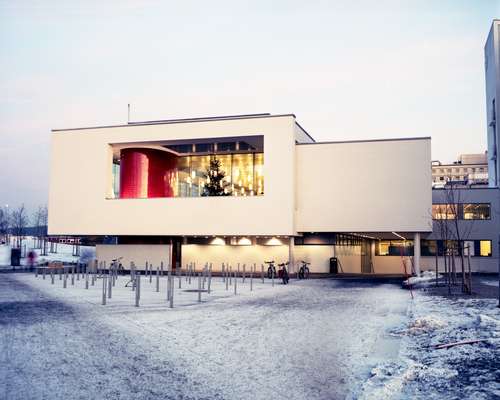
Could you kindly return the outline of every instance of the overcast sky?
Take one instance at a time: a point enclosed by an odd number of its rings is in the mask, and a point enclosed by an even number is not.
[[[432,136],[432,158],[451,162],[460,153],[484,152],[486,148],[483,47],[493,18],[500,17],[500,0],[399,1],[192,1],[0,1],[0,205],[14,207],[24,202],[31,210],[47,201],[50,149],[50,129],[124,123],[127,118],[127,103],[132,103],[132,120],[161,119],[264,112],[296,114],[298,122],[318,141],[415,136]],[[68,181],[68,191],[76,184]]]

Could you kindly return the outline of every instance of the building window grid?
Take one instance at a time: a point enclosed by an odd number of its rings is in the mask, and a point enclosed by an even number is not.
[[[458,212],[458,219],[463,220],[491,220],[491,207],[490,203],[467,203],[453,204],[437,203],[432,205],[432,216],[433,220],[450,220],[455,219],[455,213]]]

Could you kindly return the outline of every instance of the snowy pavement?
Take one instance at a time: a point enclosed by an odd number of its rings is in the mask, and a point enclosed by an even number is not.
[[[373,369],[372,376],[365,384],[361,398],[372,399],[458,399],[491,400],[500,398],[500,311],[497,299],[473,298],[447,298],[440,296],[426,294],[422,291],[415,291],[415,298],[411,303],[409,309],[409,322],[392,332],[396,336],[402,338],[399,361],[384,362]],[[467,341],[480,340],[476,343],[464,344],[447,348],[435,349],[439,345]]]
[[[175,308],[169,309],[165,300],[166,280],[161,281],[159,294],[155,290],[155,280],[142,279],[141,306],[136,309],[132,290],[123,287],[124,278],[120,278],[106,306],[101,305],[101,282],[86,290],[82,279],[64,289],[57,276],[53,286],[49,277],[44,280],[31,274],[0,274],[0,398],[15,399],[324,399],[357,398],[368,393],[366,383],[373,368],[385,362],[397,361],[402,337],[389,334],[405,323],[410,299],[408,292],[390,284],[354,283],[325,280],[293,281],[287,286],[254,280],[254,290],[250,292],[249,279],[243,284],[239,280],[236,297],[232,286],[227,290],[219,277],[213,279],[212,295],[203,294],[203,303],[197,303],[197,293],[185,292],[187,283],[183,279],[181,291],[176,278]],[[197,288],[197,280],[193,280],[191,288]]]

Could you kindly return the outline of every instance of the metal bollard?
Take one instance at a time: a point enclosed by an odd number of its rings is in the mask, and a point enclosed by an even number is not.
[[[102,288],[102,305],[106,305],[106,293],[107,279],[105,275],[103,275],[102,278],[103,285]]]
[[[156,274],[156,292],[159,292],[159,276],[160,272],[159,267],[157,267]]]
[[[198,273],[198,302],[201,302],[201,273]]]
[[[227,276],[228,273],[228,269],[226,269],[225,276],[226,292],[228,289],[229,280]]]
[[[238,294],[237,293],[237,279],[236,272],[235,270],[234,283],[234,295]]]
[[[172,274],[171,276],[171,266],[169,269],[169,273],[170,283],[169,281],[170,289],[170,294],[169,301],[170,299],[169,307],[172,308],[173,308],[174,292],[174,278]]]
[[[135,307],[139,307],[140,297],[140,275],[137,275],[135,278],[136,285],[135,296]]]
[[[67,271],[65,271],[64,275],[63,284],[63,288],[67,288]]]
[[[152,281],[152,274],[153,276],[152,271],[152,265],[150,266],[149,275],[149,282],[151,285]],[[158,267],[157,270],[158,271]],[[156,273],[158,274],[158,272]]]
[[[246,273],[246,264],[243,264],[243,270],[242,283],[245,283]]]
[[[64,272],[63,267],[62,269],[62,265],[61,268],[58,269],[59,279],[60,280],[62,280],[62,275]]]
[[[46,270],[45,266],[42,271],[43,280],[45,280]]]
[[[53,286],[54,282],[54,272],[52,268],[50,272],[51,278],[51,283]]]
[[[79,281],[80,279],[80,274],[79,263],[77,263],[76,267],[77,277],[76,275],[76,280]]]
[[[276,274],[272,273],[271,272],[272,280],[272,285],[274,288],[274,275]]]
[[[261,278],[263,284],[264,282],[264,267],[262,263],[261,265]]]
[[[110,269],[108,275],[107,281],[108,279],[108,289],[107,287],[108,293],[108,298],[111,299],[112,297],[112,272]]]
[[[88,271],[85,271],[85,289],[89,289],[89,282]]]
[[[211,263],[209,269],[208,274],[207,291],[208,294],[212,293],[211,292],[211,286],[212,270],[212,265]]]
[[[74,286],[75,279],[74,274],[74,267],[72,267],[71,270],[71,285]]]
[[[251,269],[250,276],[250,291],[253,291],[253,275],[255,270],[255,266]]]
[[[178,275],[179,273],[178,277],[179,279],[178,288],[181,289],[182,285],[182,268],[183,267],[179,266]]]
[[[35,277],[38,277],[39,268],[38,265],[35,269]]]
[[[229,274],[228,272],[229,278],[229,285],[232,285],[232,267],[229,267]]]
[[[171,300],[170,299],[171,293],[171,273],[170,268],[167,268],[167,301]]]
[[[163,260],[160,264],[160,271],[162,276],[164,275],[163,273],[164,269]]]

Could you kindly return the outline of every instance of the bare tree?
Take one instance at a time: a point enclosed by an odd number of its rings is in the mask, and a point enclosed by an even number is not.
[[[28,221],[27,211],[26,210],[24,204],[12,212],[11,221],[12,230],[17,239],[17,247],[21,248],[22,242],[22,238],[25,233],[25,229],[27,225]]]
[[[9,240],[10,215],[9,217],[9,215],[8,210],[4,210],[3,208],[0,208],[0,235],[5,239],[3,239],[7,244]]]
[[[42,244],[41,244],[43,239],[46,235],[47,225],[47,206],[39,206],[35,213],[33,215],[33,225],[35,229],[35,235],[38,242],[36,247],[41,248]]]
[[[473,228],[473,224],[474,220],[470,220],[467,224],[463,224],[460,222],[462,218],[464,201],[461,188],[453,182],[448,184],[445,190],[446,202],[450,207],[452,219],[451,220],[451,228],[452,236],[454,240],[454,244],[452,252],[452,256],[453,268],[455,263],[455,254],[460,257],[461,270],[462,292],[467,293],[471,293],[471,288],[469,284],[471,280],[466,278],[465,263],[465,248],[464,244],[469,238]],[[457,274],[455,270],[453,274]]]

